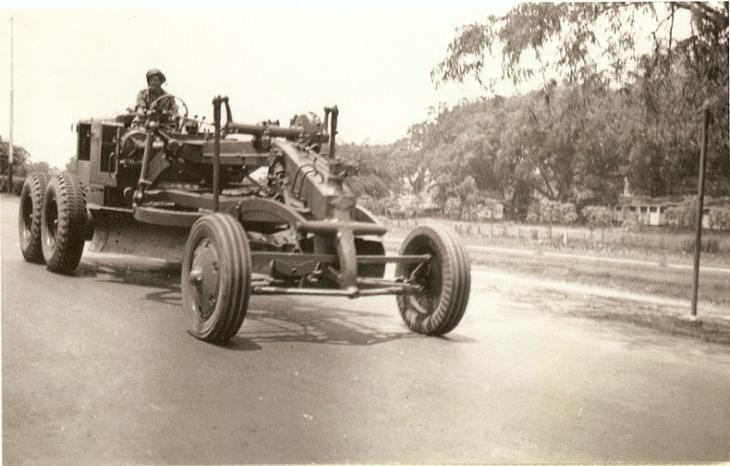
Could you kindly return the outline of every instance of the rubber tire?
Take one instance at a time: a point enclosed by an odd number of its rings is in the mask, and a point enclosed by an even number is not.
[[[41,241],[43,256],[47,267],[51,272],[69,275],[75,271],[80,261],[83,251],[86,234],[87,217],[85,193],[83,186],[76,176],[67,172],[63,172],[52,177],[44,194],[41,219]],[[49,217],[55,208],[57,222],[54,241],[52,232],[49,228]]]
[[[31,263],[41,264],[45,263],[43,256],[41,240],[41,216],[43,199],[48,182],[48,174],[44,172],[37,172],[28,174],[23,185],[20,197],[19,212],[19,241],[22,254],[25,260]],[[26,225],[26,209],[30,209],[30,224]]]
[[[360,238],[355,238],[355,247],[357,255],[372,255],[385,256],[385,249],[381,241],[373,240],[367,240]],[[362,266],[358,265],[358,276],[365,278],[384,278],[386,264],[363,264]]]
[[[208,342],[221,344],[227,342],[238,333],[246,314],[250,295],[251,281],[251,253],[243,226],[230,214],[215,213],[201,217],[193,224],[186,243],[182,267],[181,284],[184,308],[190,313],[191,319],[190,333],[198,339]],[[208,239],[217,249],[219,275],[214,309],[209,316],[205,317],[198,310],[195,301],[195,290],[190,280],[190,274],[195,250],[203,239]]]
[[[413,296],[397,295],[397,302],[401,316],[408,327],[416,333],[435,336],[446,334],[454,329],[462,319],[468,303],[470,291],[470,263],[465,248],[454,234],[445,228],[437,226],[420,226],[411,231],[407,236],[400,249],[400,255],[421,254],[432,254],[432,261],[425,266],[439,268],[441,275],[440,290],[431,290],[435,295],[434,304],[427,315],[416,311],[412,304]],[[417,264],[398,264],[395,276],[407,278]]]

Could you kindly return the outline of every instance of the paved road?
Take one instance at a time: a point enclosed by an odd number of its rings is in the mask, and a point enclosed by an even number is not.
[[[3,452],[5,464],[102,464],[352,462],[362,463],[577,462],[675,462],[730,460],[730,348],[661,335],[625,324],[595,321],[544,310],[548,308],[631,304],[536,288],[499,279],[475,280],[470,305],[463,322],[446,338],[426,338],[410,334],[401,323],[392,297],[357,300],[254,297],[242,330],[226,348],[202,343],[188,335],[176,275],[165,271],[131,272],[126,266],[154,268],[155,262],[86,259],[75,277],[58,276],[22,261],[17,244],[15,198],[1,198]]]
[[[532,256],[540,255],[544,257],[562,259],[566,261],[584,261],[602,263],[633,265],[643,266],[653,268],[664,268],[684,270],[694,270],[694,264],[677,263],[667,262],[664,260],[653,260],[635,259],[616,257],[610,257],[599,255],[580,254],[559,252],[539,251],[534,248],[511,248],[500,246],[468,245],[467,248],[469,252],[484,252],[504,254],[509,255]],[[730,267],[701,264],[702,273],[730,274]],[[389,236],[386,240],[386,244],[391,247],[397,249],[405,237]]]

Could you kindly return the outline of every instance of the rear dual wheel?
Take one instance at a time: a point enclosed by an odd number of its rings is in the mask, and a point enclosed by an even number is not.
[[[456,236],[445,228],[433,226],[421,226],[410,232],[404,241],[400,251],[400,255],[417,255],[426,254],[431,256],[429,261],[419,264],[398,264],[396,275],[403,278],[406,282],[420,286],[420,291],[412,295],[398,295],[397,300],[400,313],[407,326],[414,332],[429,335],[443,335],[454,329],[462,318],[468,303],[470,291],[470,265],[465,249]]]
[[[195,222],[191,229],[186,243],[182,268],[181,284],[184,308],[189,312],[191,320],[190,333],[197,338],[211,343],[225,343],[235,336],[242,324],[246,314],[251,289],[251,255],[245,232],[241,224],[230,214],[215,213],[203,216]]]
[[[44,264],[41,241],[41,216],[43,200],[48,182],[48,174],[39,172],[29,174],[26,178],[20,195],[19,214],[19,237],[21,250],[22,254],[26,261],[38,264]]]
[[[85,193],[82,185],[75,175],[64,172],[52,177],[46,188],[43,199],[40,226],[42,255],[48,269],[54,273],[65,274],[72,274],[78,266],[82,255],[86,234],[87,217]]]

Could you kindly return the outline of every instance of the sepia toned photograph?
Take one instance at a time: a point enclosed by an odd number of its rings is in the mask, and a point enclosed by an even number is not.
[[[730,463],[730,162],[728,2],[539,3],[465,0],[317,1],[112,2],[11,0],[0,4],[0,262],[2,465],[458,464]]]

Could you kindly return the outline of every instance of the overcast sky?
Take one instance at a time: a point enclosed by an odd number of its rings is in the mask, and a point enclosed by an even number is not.
[[[10,16],[14,17],[15,45],[15,144],[28,148],[34,161],[44,160],[61,169],[75,152],[75,136],[70,125],[80,119],[115,115],[133,104],[138,91],[146,86],[145,71],[154,66],[167,74],[166,90],[185,99],[191,112],[212,118],[211,99],[217,94],[230,96],[235,121],[251,123],[269,118],[287,122],[293,114],[308,111],[322,112],[322,106],[336,104],[340,107],[340,137],[342,141],[384,143],[404,137],[409,126],[427,117],[427,107],[478,95],[477,87],[452,85],[436,90],[430,80],[430,71],[444,56],[456,27],[507,11],[510,3],[488,3],[464,0],[448,2],[400,2],[340,3],[320,1],[299,5],[295,2],[246,3],[244,8],[218,3],[215,7],[193,8],[191,2],[175,2],[183,6],[152,9],[127,1],[125,9],[90,9],[81,2],[58,9],[36,1],[32,8],[0,10],[0,133],[5,141],[9,132]]]

